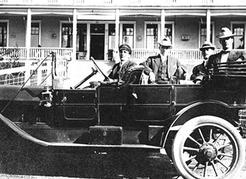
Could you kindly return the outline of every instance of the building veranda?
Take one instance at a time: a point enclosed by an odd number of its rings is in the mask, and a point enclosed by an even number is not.
[[[165,1],[157,0],[150,1],[144,0],[129,0],[125,1],[115,0],[75,0],[71,1],[67,0],[46,0],[42,1],[34,0],[5,0],[1,2],[0,11],[1,15],[0,20],[0,51],[5,60],[12,59],[18,57],[19,63],[24,64],[17,67],[24,67],[19,72],[15,70],[7,70],[0,72],[2,84],[15,83],[12,79],[16,76],[23,80],[29,76],[35,68],[31,68],[32,64],[38,64],[38,62],[33,63],[32,61],[42,60],[50,54],[50,52],[55,52],[58,58],[67,62],[60,62],[60,73],[64,79],[69,75],[67,71],[69,63],[79,65],[79,72],[73,76],[79,75],[80,79],[91,71],[88,67],[94,65],[88,60],[91,56],[95,58],[106,74],[117,56],[118,45],[122,43],[127,43],[132,47],[133,51],[132,57],[139,61],[143,61],[149,56],[158,52],[158,42],[163,36],[167,36],[171,39],[173,46],[170,53],[180,59],[187,65],[189,70],[188,77],[193,66],[200,63],[202,57],[198,49],[205,40],[211,41],[219,50],[220,46],[219,41],[216,36],[222,26],[227,26],[236,34],[234,45],[234,49],[245,49],[245,15],[246,3],[241,0],[235,0],[232,6],[231,1],[227,0],[222,2],[218,0],[169,0]],[[34,83],[39,86],[49,73],[50,69],[45,68],[40,72],[36,72],[36,79]],[[73,84],[78,80],[74,79]]]

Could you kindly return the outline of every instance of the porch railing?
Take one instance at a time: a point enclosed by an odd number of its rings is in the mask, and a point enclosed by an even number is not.
[[[27,58],[27,48],[23,47],[4,47],[0,48],[0,56],[4,56],[6,58],[11,58],[28,59],[32,59],[30,60],[37,59],[41,59],[45,57],[51,53],[51,52],[55,52],[57,56],[64,56],[68,55],[71,56],[72,50],[73,52],[72,48],[61,48],[45,47],[39,48],[34,47],[30,48],[29,53],[29,58]]]
[[[42,59],[48,55],[52,52],[55,52],[57,56],[71,56],[72,52],[72,48],[55,48],[43,47],[39,48],[31,47],[29,53],[29,58],[30,60],[37,59]],[[171,55],[179,59],[202,59],[202,57],[201,52],[197,49],[173,49],[169,51]],[[23,47],[3,47],[1,48],[0,49],[0,55],[4,56],[6,58],[12,58],[27,59],[27,49]],[[160,51],[158,49],[154,49],[135,48],[132,52],[132,57],[136,59],[146,59],[148,56],[155,55]]]
[[[43,65],[37,70],[36,71],[37,65],[37,61],[32,60],[30,61],[25,60],[21,60],[17,62],[10,62],[9,60],[5,60],[0,62],[0,85],[21,85],[25,83],[27,81],[27,85],[35,86],[40,85],[51,85],[51,75],[49,75],[51,71],[51,64],[50,59],[43,63]],[[30,77],[29,81],[28,81],[26,80]],[[12,65],[15,63],[17,65]]]
[[[119,0],[68,0],[41,0],[43,1],[37,0],[0,0],[0,4],[9,5],[7,4],[14,5],[65,5],[74,5],[78,6],[91,5],[106,5],[104,6],[111,5],[121,5],[123,6],[131,4],[132,5],[138,5],[154,6],[152,5],[161,6],[177,6],[184,5],[182,6],[203,5],[232,5],[231,1],[232,0],[222,0],[224,1],[218,0],[164,0],[151,0],[153,1],[145,0],[123,0],[125,1]],[[233,5],[246,5],[245,0],[233,0]]]
[[[169,54],[181,60],[183,59],[187,59],[192,60],[202,59],[202,55],[200,51],[197,49],[170,49],[172,50],[168,51]],[[153,49],[151,50],[138,48],[137,49],[133,49],[132,56],[133,58],[138,59],[147,59],[148,56],[150,56],[158,54],[159,50],[157,49]]]
[[[59,80],[60,81],[65,80],[68,76],[68,60],[62,56],[56,56],[56,61],[55,59],[53,67],[52,65],[52,59],[51,55],[49,55],[45,57],[27,60],[23,59],[19,59],[11,57],[10,58],[2,59],[0,62],[0,85],[21,85],[25,83],[27,84],[25,85],[38,86],[43,86],[47,85],[50,86]],[[54,81],[52,81],[52,70],[54,75]],[[57,85],[58,83],[54,84]]]

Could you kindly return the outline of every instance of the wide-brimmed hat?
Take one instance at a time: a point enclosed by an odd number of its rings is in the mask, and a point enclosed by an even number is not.
[[[164,37],[159,43],[160,46],[171,47],[172,46],[171,41],[168,37]]]
[[[207,41],[206,40],[200,48],[201,51],[205,49],[213,49],[214,51],[215,47],[211,42]]]
[[[230,29],[226,27],[222,27],[220,32],[218,38],[221,39],[229,37],[232,37],[236,35],[232,33]]]
[[[131,47],[127,44],[123,44],[119,46],[119,51],[125,50],[129,52],[130,55],[132,52]]]

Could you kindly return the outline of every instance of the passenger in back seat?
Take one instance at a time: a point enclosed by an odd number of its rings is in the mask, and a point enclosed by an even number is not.
[[[230,29],[226,27],[222,27],[219,35],[219,39],[222,46],[222,50],[219,52],[215,54],[210,56],[208,60],[207,66],[207,70],[216,68],[218,62],[219,63],[224,63],[237,61],[246,60],[246,55],[245,51],[233,50],[233,46],[234,38],[235,34],[232,33]]]
[[[172,45],[170,39],[166,37],[160,42],[159,43],[159,48],[160,52],[159,54],[155,56],[151,56],[143,63],[141,64],[145,66],[144,74],[142,75],[148,75],[149,77],[148,83],[167,84],[175,84],[179,83],[180,80],[184,80],[185,79],[186,71],[186,67],[182,64],[180,60],[168,54],[168,49],[170,49]]]
[[[200,50],[202,53],[202,55],[204,59],[202,63],[194,67],[192,71],[192,76],[191,74],[190,80],[191,80],[196,84],[200,84],[204,77],[205,77],[207,70],[207,64],[209,56],[213,54],[214,52],[215,46],[210,43],[210,42],[207,41],[205,42],[204,43],[200,49]]]

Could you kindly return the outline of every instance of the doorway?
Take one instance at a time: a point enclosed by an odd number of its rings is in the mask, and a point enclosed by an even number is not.
[[[86,59],[87,51],[87,24],[78,24],[77,27],[77,37],[76,44],[77,42],[76,47],[76,57],[77,55],[76,59],[82,59],[80,60]]]
[[[31,23],[31,47],[39,47],[40,44],[41,46],[40,39],[40,24],[38,23]]]
[[[90,29],[90,35],[91,39],[90,40],[90,56],[94,57],[94,59],[99,60],[103,60],[104,58],[104,54],[105,36],[105,25],[103,24],[91,24]]]
[[[7,45],[7,23],[5,22],[0,22],[0,47],[6,47]]]

